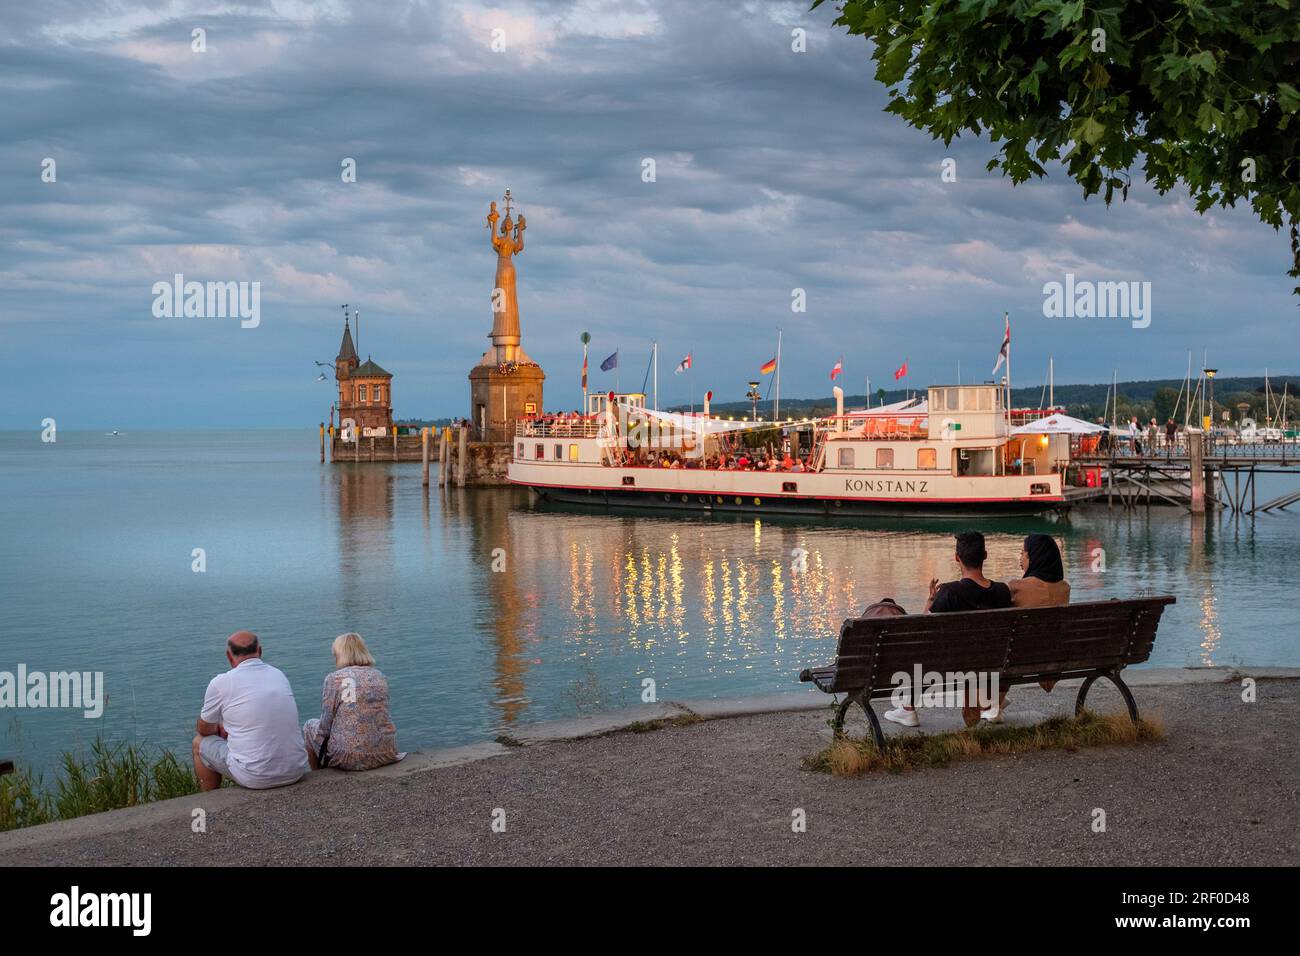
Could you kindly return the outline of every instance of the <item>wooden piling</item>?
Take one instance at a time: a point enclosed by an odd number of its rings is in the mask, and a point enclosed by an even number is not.
[[[359,426],[353,426],[354,450],[354,461],[360,462],[361,434]]]
[[[375,438],[372,434],[369,438],[369,458],[368,460],[373,462],[375,459]]]
[[[429,427],[422,427],[421,432],[422,464],[422,484],[426,489],[429,485],[429,465],[430,461],[429,450]]]
[[[462,425],[459,431],[458,445],[457,474],[457,485],[462,487],[466,484],[467,464],[467,456],[468,428]]]
[[[323,422],[320,425],[320,462],[325,463],[325,426]]]
[[[450,448],[450,441],[449,428],[439,429],[440,440],[439,447],[439,469],[438,483],[441,488],[447,484],[449,470]]]
[[[1203,462],[1203,433],[1198,429],[1188,429],[1189,472],[1190,494],[1191,500],[1190,509],[1193,514],[1200,514],[1205,512],[1205,470]]]
[[[392,426],[392,461],[396,462],[398,459],[398,431],[397,426]]]

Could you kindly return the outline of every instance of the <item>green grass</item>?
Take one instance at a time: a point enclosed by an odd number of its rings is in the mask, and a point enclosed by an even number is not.
[[[0,777],[0,831],[9,830],[167,799],[198,792],[198,783],[187,760],[184,764],[172,751],[125,743],[111,744],[97,737],[86,752],[65,751],[60,757],[60,770],[51,789],[45,786],[43,776],[29,769],[19,769],[14,773]]]
[[[1086,710],[1077,717],[1056,716],[1034,725],[985,725],[966,730],[929,735],[915,735],[887,738],[883,752],[871,739],[857,740],[842,737],[820,752],[803,760],[804,769],[840,776],[857,776],[871,771],[902,772],[923,767],[946,766],[954,761],[1055,749],[1071,751],[1080,748],[1156,741],[1164,737],[1160,722],[1143,719],[1135,726],[1126,714],[1098,715]]]

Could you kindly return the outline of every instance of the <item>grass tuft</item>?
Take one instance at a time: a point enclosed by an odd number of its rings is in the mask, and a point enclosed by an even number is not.
[[[126,743],[112,745],[100,737],[91,742],[88,754],[66,751],[60,757],[60,772],[52,789],[45,787],[42,775],[25,768],[0,777],[0,832],[142,804],[198,792],[198,783],[188,762],[184,763],[170,750],[161,750],[155,755],[145,746]]]
[[[1157,720],[1143,718],[1135,726],[1125,714],[1099,715],[1086,710],[1078,716],[1055,716],[1037,724],[1024,726],[987,725],[965,730],[938,734],[887,738],[882,752],[871,739],[857,740],[841,737],[823,750],[803,760],[803,769],[845,777],[857,776],[872,771],[899,773],[923,767],[946,766],[955,761],[1056,749],[1071,751],[1081,748],[1151,742],[1163,739],[1163,725]]]
[[[669,717],[643,721],[634,721],[615,733],[620,732],[643,733],[656,731],[668,727],[678,727],[692,725],[703,721],[702,717],[693,712]]]

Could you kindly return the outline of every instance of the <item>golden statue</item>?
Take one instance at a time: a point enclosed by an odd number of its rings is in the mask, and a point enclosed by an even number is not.
[[[506,210],[499,233],[495,227],[500,216],[495,201],[491,203],[486,226],[490,230],[492,246],[498,255],[494,289],[492,297],[493,323],[491,338],[496,349],[498,362],[512,362],[520,359],[519,345],[521,338],[516,276],[513,257],[524,250],[525,217],[519,213],[517,225],[511,218],[512,196],[507,188],[504,199]]]

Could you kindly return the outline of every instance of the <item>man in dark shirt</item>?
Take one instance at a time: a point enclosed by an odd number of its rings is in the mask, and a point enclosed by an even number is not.
[[[979,532],[964,532],[956,536],[955,558],[961,570],[961,579],[941,585],[937,579],[932,579],[929,588],[930,595],[925,607],[925,613],[941,613],[1012,607],[1011,591],[1005,583],[991,581],[983,575],[982,568],[987,556],[984,538]],[[919,719],[913,707],[904,704],[884,714],[887,720],[910,727],[919,726]],[[982,713],[978,707],[963,707],[963,715],[970,724],[972,715],[987,716],[992,720],[1000,717],[1000,705]]]
[[[1005,583],[989,581],[983,574],[982,568],[987,556],[984,538],[979,532],[964,532],[956,536],[956,560],[963,574],[959,580],[940,585],[937,579],[930,581],[930,596],[924,609],[926,613],[939,613],[1010,607],[1012,603],[1010,591]]]

